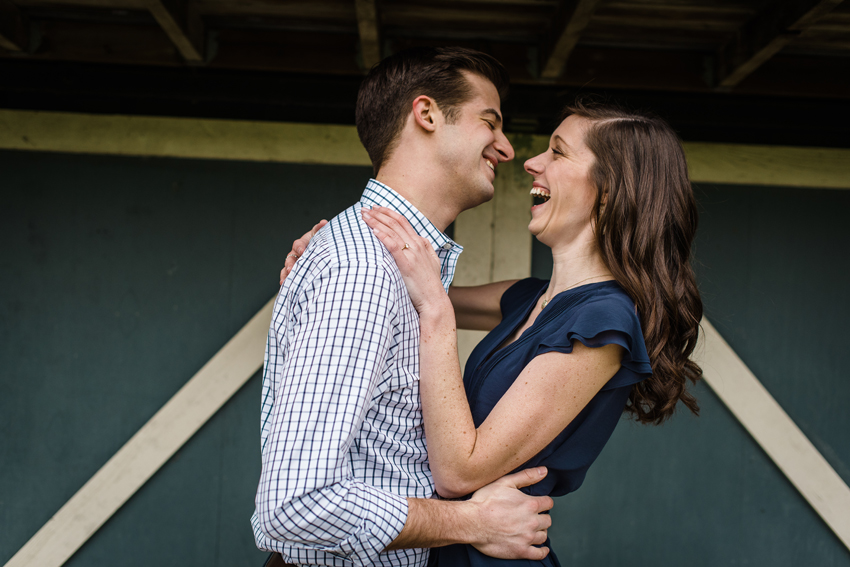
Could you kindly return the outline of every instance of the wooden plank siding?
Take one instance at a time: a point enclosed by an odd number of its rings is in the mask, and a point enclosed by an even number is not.
[[[107,116],[0,110],[0,149],[36,152],[57,152],[130,156],[196,158],[215,160],[325,164],[368,165],[368,160],[358,142],[353,127],[347,126],[125,116]],[[522,167],[522,160],[546,148],[547,137],[512,133],[511,140],[517,150],[517,159],[500,170],[496,197],[492,203],[463,215],[458,220],[456,236],[466,244],[468,255],[481,255],[477,264],[458,272],[458,283],[481,283],[485,280],[526,276],[531,269],[530,237],[524,228],[527,212],[521,205],[528,202]],[[709,183],[749,184],[773,187],[850,188],[850,149],[831,149],[686,143],[685,147],[694,181]],[[80,543],[98,526],[81,522],[74,516],[71,524],[78,532],[60,529],[61,523],[48,524],[45,528]],[[37,563],[42,565],[59,564],[74,550],[53,544],[56,540],[41,539],[41,549],[54,552],[55,558]],[[135,475],[128,487],[145,482],[142,473],[151,471],[130,460],[121,465]],[[261,358],[254,351],[253,362],[245,363],[236,380],[249,377]],[[88,493],[106,497],[115,494],[95,483]],[[726,347],[721,354],[735,366],[734,353]],[[114,502],[107,506],[94,502],[99,515],[115,506]],[[171,418],[185,417],[177,405],[171,407]],[[710,350],[705,353],[707,366],[712,362],[714,354]],[[846,518],[838,514],[841,525],[847,527]],[[220,389],[217,394],[224,396],[227,389]],[[254,320],[254,336],[259,327]],[[210,394],[204,387],[199,393]]]

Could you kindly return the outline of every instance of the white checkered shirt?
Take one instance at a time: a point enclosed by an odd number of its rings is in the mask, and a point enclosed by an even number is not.
[[[442,282],[448,290],[461,249],[401,196],[376,180],[370,180],[360,201],[340,214],[315,236],[282,287],[276,302],[266,349],[261,412],[262,469],[252,519],[257,547],[282,553],[289,562],[306,565],[350,566],[354,565],[425,566],[429,552],[424,548],[382,552],[403,529],[408,513],[407,497],[428,498],[435,492],[427,458],[419,392],[419,320],[393,258],[360,217],[361,207],[386,206],[404,215],[419,234],[430,241],[442,262]]]

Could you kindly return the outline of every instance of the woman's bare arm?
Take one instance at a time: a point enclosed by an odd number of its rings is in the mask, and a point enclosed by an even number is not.
[[[500,305],[501,297],[508,288],[518,280],[508,280],[476,286],[452,286],[449,290],[449,297],[454,308],[457,325],[459,329],[490,331],[501,322],[502,316]]]
[[[470,493],[522,465],[548,445],[578,414],[620,367],[623,351],[618,345],[589,348],[577,342],[569,354],[551,352],[537,356],[527,365],[481,426],[475,427],[467,400],[458,361],[454,308],[444,292],[439,277],[440,263],[429,243],[418,237],[404,218],[392,211],[378,208],[363,212],[364,219],[393,255],[420,317],[420,390],[430,465],[438,491],[444,497],[457,497]]]
[[[620,367],[623,351],[617,344],[591,349],[576,341],[571,354],[552,352],[535,357],[501,399],[480,427],[475,428],[467,400],[457,359],[456,334],[448,306],[420,313],[420,389],[430,465],[438,491],[443,497],[457,497],[467,494],[522,465],[547,446],[579,413]]]

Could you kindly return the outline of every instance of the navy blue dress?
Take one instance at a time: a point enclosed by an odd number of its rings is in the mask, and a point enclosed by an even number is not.
[[[480,426],[523,369],[535,356],[549,352],[570,353],[575,339],[589,347],[600,347],[611,343],[620,345],[625,352],[620,369],[569,425],[547,447],[517,470],[543,465],[549,469],[545,480],[522,490],[534,495],[562,496],[579,488],[587,471],[610,437],[623,412],[632,386],[650,375],[651,368],[635,306],[622,288],[614,281],[589,284],[568,290],[557,295],[538,316],[534,323],[514,342],[503,348],[499,348],[527,319],[549,282],[532,278],[516,282],[505,292],[501,300],[502,322],[475,348],[466,365],[464,383],[475,426]],[[543,561],[503,560],[487,557],[467,544],[431,549],[431,564],[442,567],[559,566],[553,552]]]

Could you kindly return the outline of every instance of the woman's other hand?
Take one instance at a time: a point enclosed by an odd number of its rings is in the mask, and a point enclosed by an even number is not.
[[[382,207],[376,207],[370,210],[363,207],[361,212],[365,222],[392,254],[400,271],[417,312],[438,312],[443,309],[453,310],[440,278],[441,272],[441,263],[430,243],[416,233],[406,218],[393,210]]]
[[[304,252],[313,236],[323,227],[329,222],[323,218],[309,231],[301,237],[293,242],[292,249],[286,256],[284,268],[280,271],[280,284],[282,285],[285,279],[291,271],[297,260]]]

